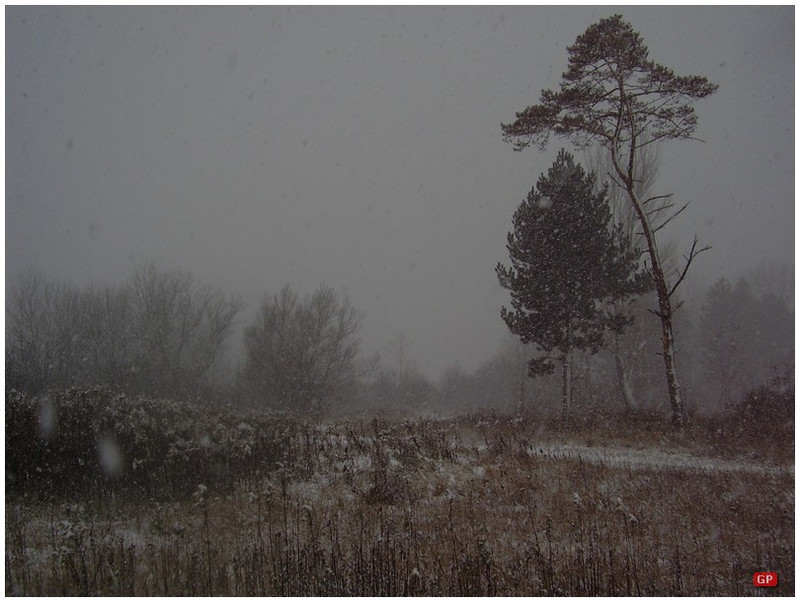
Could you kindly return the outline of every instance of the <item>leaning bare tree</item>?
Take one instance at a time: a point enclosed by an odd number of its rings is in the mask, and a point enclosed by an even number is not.
[[[696,237],[682,269],[668,282],[655,236],[657,231],[684,209],[685,205],[659,224],[654,224],[650,209],[665,196],[641,198],[637,191],[636,173],[640,154],[646,146],[665,139],[692,139],[698,122],[691,102],[716,92],[717,86],[701,76],[678,76],[671,70],[650,60],[641,36],[618,14],[592,25],[569,48],[569,68],[563,75],[559,91],[543,90],[538,103],[517,114],[516,122],[502,125],[505,140],[514,142],[517,151],[536,143],[544,149],[552,134],[568,138],[580,148],[597,142],[609,153],[616,178],[626,193],[640,224],[650,261],[649,267],[658,297],[658,310],[650,310],[660,319],[662,345],[673,423],[679,429],[686,423],[686,412],[675,365],[673,315],[678,305],[673,303],[673,296],[694,258],[708,247],[700,248]]]

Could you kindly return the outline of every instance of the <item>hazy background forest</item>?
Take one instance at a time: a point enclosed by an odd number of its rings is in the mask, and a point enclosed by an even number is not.
[[[242,303],[238,296],[199,284],[189,272],[163,272],[151,264],[137,269],[124,285],[80,288],[68,282],[53,282],[32,271],[21,275],[9,293],[6,366],[7,387],[34,394],[66,388],[104,385],[121,392],[176,399],[214,401],[311,414],[354,415],[452,415],[481,409],[555,411],[560,408],[560,375],[528,377],[527,362],[538,353],[511,337],[474,372],[451,367],[438,379],[427,378],[411,355],[406,338],[399,332],[379,353],[365,354],[359,346],[361,315],[345,295],[325,286],[303,297],[288,287],[264,301],[255,318],[241,329]],[[788,264],[766,264],[732,282],[722,278],[708,287],[699,307],[679,313],[678,328],[683,382],[693,411],[711,413],[732,409],[751,389],[793,379],[793,274]],[[585,352],[576,355],[573,385],[576,413],[590,407],[623,412],[633,408],[666,413],[662,365],[659,356],[658,324],[646,310],[656,303],[651,293],[634,301],[635,322],[622,336],[610,338],[606,348],[596,354]]]

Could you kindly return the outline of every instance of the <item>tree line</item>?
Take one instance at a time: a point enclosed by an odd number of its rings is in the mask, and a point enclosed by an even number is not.
[[[410,357],[408,338],[397,332],[379,353],[365,354],[359,339],[363,315],[344,294],[322,284],[311,295],[301,296],[288,287],[265,297],[254,317],[235,340],[244,305],[237,296],[197,283],[189,272],[160,270],[152,263],[137,268],[122,286],[78,286],[50,281],[30,269],[17,276],[9,286],[6,310],[6,389],[39,395],[75,387],[85,390],[101,384],[121,393],[160,399],[220,401],[309,415],[326,412],[341,415],[370,411],[403,415],[423,412],[448,414],[484,410],[563,413],[563,357],[557,352],[549,357],[534,343],[509,338],[492,356],[470,373],[454,366],[433,382]],[[723,278],[708,287],[700,306],[678,313],[677,329],[686,383],[695,410],[708,412],[730,410],[751,392],[793,372],[793,302],[790,265],[765,264],[732,283]],[[652,290],[629,299],[623,307],[624,328],[614,328],[615,306],[604,306],[597,319],[605,326],[602,345],[570,348],[570,411],[581,413],[591,407],[612,411],[664,411],[659,375],[659,329],[647,310],[657,301]],[[541,373],[530,379],[530,358],[560,363],[559,375]],[[245,350],[239,362],[232,361],[238,346]]]
[[[253,323],[244,332],[245,360],[237,371],[230,363],[230,340],[244,306],[239,297],[196,282],[190,273],[183,271],[162,271],[153,262],[138,267],[123,285],[79,288],[69,283],[51,282],[34,270],[24,271],[12,284],[7,301],[6,387],[33,394],[70,387],[86,388],[100,384],[124,393],[183,400],[227,397],[257,399],[274,408],[305,412],[317,411],[352,394],[358,372],[357,361],[361,315],[344,296],[323,284],[311,295],[302,299],[287,286],[279,294],[265,299]]]

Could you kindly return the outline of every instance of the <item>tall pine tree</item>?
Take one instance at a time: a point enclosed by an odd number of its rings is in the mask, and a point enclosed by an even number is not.
[[[501,315],[511,331],[525,343],[534,343],[545,355],[529,361],[529,376],[552,374],[556,368],[553,360],[560,360],[562,367],[562,409],[565,414],[571,402],[571,354],[573,350],[590,350],[595,353],[603,344],[605,331],[612,329],[622,331],[630,321],[622,317],[609,319],[601,306],[641,293],[650,286],[648,274],[638,270],[638,256],[620,225],[614,225],[607,199],[607,187],[596,190],[594,173],[587,174],[563,148],[546,175],[542,174],[536,184],[514,214],[513,229],[508,235],[507,247],[512,265],[497,264],[496,271],[501,285],[511,292],[511,309],[502,307]]]

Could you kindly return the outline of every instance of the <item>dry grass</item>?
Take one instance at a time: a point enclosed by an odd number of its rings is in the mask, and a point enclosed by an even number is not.
[[[474,417],[468,420],[348,423],[300,428],[291,442],[291,460],[252,483],[241,481],[233,489],[216,491],[198,486],[193,496],[176,501],[133,504],[101,490],[82,503],[35,503],[22,496],[6,501],[6,594],[43,595],[249,595],[296,596],[629,595],[633,596],[794,594],[794,466],[738,470],[722,463],[718,469],[621,462],[608,463],[580,455],[558,456],[538,448],[542,430],[523,420],[493,420]],[[780,587],[767,590],[752,587],[752,572],[771,569],[780,573]]]

